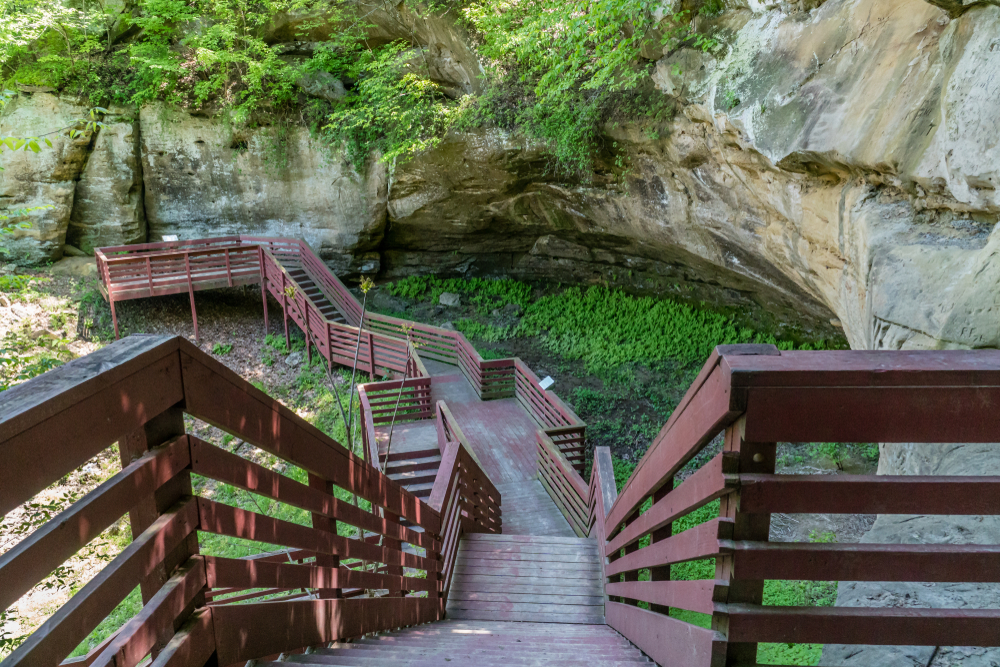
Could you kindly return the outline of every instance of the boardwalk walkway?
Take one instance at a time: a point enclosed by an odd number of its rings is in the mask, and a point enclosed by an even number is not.
[[[439,362],[430,361],[425,364],[432,378],[431,402],[445,401],[465,435],[477,460],[501,494],[504,532],[523,535],[575,537],[575,533],[538,480],[536,433],[539,426],[515,398],[481,401],[466,378],[456,367]],[[393,428],[390,453],[399,458],[388,466],[387,473],[419,497],[429,495],[440,460],[435,422],[428,420],[396,424]],[[375,428],[380,443],[390,442],[388,425]],[[418,465],[421,459],[429,464],[420,470],[401,469]],[[380,456],[385,456],[387,451],[385,443],[380,449]]]
[[[626,665],[650,659],[663,666],[755,666],[760,643],[994,648],[999,642],[1000,610],[989,608],[808,607],[763,604],[761,580],[982,584],[995,581],[997,545],[769,543],[770,514],[996,515],[1000,476],[775,475],[776,442],[996,443],[1000,439],[1000,355],[997,351],[851,352],[782,351],[767,345],[719,346],[619,493],[609,449],[595,448],[589,483],[581,477],[584,424],[518,359],[484,360],[460,333],[363,312],[352,296],[301,241],[238,238],[187,243],[199,249],[126,248],[98,263],[111,300],[198,289],[263,281],[264,293],[279,301],[284,319],[307,331],[307,346],[332,364],[353,365],[359,339],[361,372],[393,379],[360,386],[366,456],[358,456],[182,337],[131,336],[0,395],[0,443],[7,465],[0,470],[0,514],[9,513],[112,445],[121,447],[123,470],[22,539],[0,557],[0,609],[7,608],[126,514],[130,517],[134,541],[7,657],[0,667],[103,665],[173,667],[289,663],[320,665]],[[306,483],[186,433],[187,414],[306,471]],[[194,474],[310,513],[311,527],[200,495]],[[142,612],[79,660],[63,661],[138,586],[143,594]],[[201,533],[279,545],[275,552],[240,559],[200,551]],[[673,579],[672,564],[714,560],[708,579]],[[383,432],[403,402],[396,452],[379,457]],[[715,502],[720,516],[677,532],[680,518]],[[669,614],[674,608],[711,616],[711,628]],[[677,485],[678,473],[694,460],[700,467]],[[721,434],[726,451],[703,457]],[[346,502],[333,494],[339,488],[365,502]],[[402,484],[426,493],[426,503]]]

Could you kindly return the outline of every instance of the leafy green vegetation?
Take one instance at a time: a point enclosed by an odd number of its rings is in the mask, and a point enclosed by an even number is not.
[[[218,355],[220,356],[225,355],[232,351],[233,345],[231,344],[215,343],[212,348],[212,354]]]
[[[531,302],[532,288],[526,283],[511,279],[457,278],[442,278],[431,275],[420,275],[405,278],[387,285],[386,289],[390,295],[418,299],[427,299],[433,303],[437,303],[442,293],[450,292],[469,295],[479,314],[484,314],[493,309],[513,304],[526,309]]]
[[[124,11],[114,3],[76,3],[69,0],[0,0],[0,70],[5,83],[47,86],[82,97],[99,106],[141,105],[158,99],[193,111],[219,113],[235,128],[271,127],[278,138],[292,125],[306,125],[333,146],[344,146],[350,161],[359,166],[374,155],[391,166],[437,144],[450,129],[490,125],[521,132],[548,145],[561,175],[586,177],[596,153],[616,149],[604,141],[605,124],[639,118],[655,124],[670,120],[674,110],[665,95],[639,90],[653,65],[639,56],[644,49],[686,46],[712,51],[720,47],[717,38],[697,31],[695,17],[689,10],[670,11],[665,17],[649,0],[558,1],[462,0],[454,4],[409,2],[406,10],[425,17],[432,13],[470,29],[487,74],[479,97],[439,84],[440,75],[411,27],[400,21],[396,41],[385,42],[385,17],[371,17],[377,9],[395,18],[397,8],[372,8],[343,0],[137,0]],[[710,0],[699,14],[710,17],[724,8],[719,0]],[[312,45],[303,53],[285,48],[296,43]]]
[[[589,170],[595,152],[599,150],[604,124],[625,116],[656,121],[670,120],[672,109],[663,95],[645,96],[637,92],[651,65],[641,65],[640,53],[646,48],[658,45],[673,49],[684,42],[710,52],[720,46],[717,40],[694,30],[689,10],[672,11],[662,18],[657,6],[646,0],[535,0],[529,1],[476,0],[463,10],[465,16],[481,37],[480,53],[484,56],[492,85],[480,103],[479,118],[487,118],[503,126],[522,129],[530,136],[548,144],[556,157],[557,170],[569,174],[582,174]]]
[[[552,351],[568,359],[582,359],[590,372],[607,371],[627,363],[642,361],[647,363],[674,360],[683,365],[703,363],[717,344],[764,343],[776,344],[783,349],[792,349],[792,342],[777,342],[773,336],[737,326],[731,319],[712,311],[700,310],[672,300],[632,296],[622,291],[593,285],[586,290],[576,287],[538,299],[526,312],[519,331],[525,335],[545,334],[545,344]]]

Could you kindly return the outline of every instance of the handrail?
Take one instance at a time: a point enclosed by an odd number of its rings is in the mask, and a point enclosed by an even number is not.
[[[197,320],[194,308],[194,290],[223,285],[206,280],[211,276],[224,275],[228,285],[261,282],[264,301],[265,325],[268,319],[266,294],[271,294],[283,307],[286,340],[289,318],[307,333],[307,354],[311,358],[313,340],[331,367],[334,362],[351,366],[360,325],[362,341],[359,368],[374,375],[379,369],[411,377],[428,377],[421,356],[458,366],[482,400],[516,397],[579,472],[583,470],[586,426],[555,393],[540,388],[537,376],[519,358],[485,360],[461,332],[369,312],[362,313],[361,304],[304,241],[243,235],[196,240],[101,248],[96,251],[102,286],[111,304],[116,337],[119,329],[114,304],[119,299],[189,291],[197,336]],[[328,321],[283,264],[287,262],[302,269],[350,324]],[[222,265],[207,267],[208,273],[166,264],[171,258],[214,257],[220,252],[225,259],[224,274]],[[131,275],[132,287],[125,291],[116,287],[112,269],[116,262],[145,270]],[[229,260],[230,253],[239,249],[257,254],[257,266],[242,265],[235,279]],[[409,346],[412,342],[421,349],[419,355]]]
[[[553,392],[542,388],[536,374],[519,359],[515,359],[516,398],[542,428],[544,432],[561,453],[579,473],[583,473],[586,424]]]
[[[123,514],[129,512],[135,540],[3,661],[3,667],[59,664],[137,584],[143,589],[143,610],[94,655],[72,664],[135,665],[151,652],[173,656],[171,664],[200,666],[214,652],[220,664],[232,664],[332,641],[441,618],[446,593],[440,582],[444,545],[442,515],[186,340],[178,337],[131,336],[5,392],[0,397],[0,450],[6,463],[0,470],[0,512],[6,513],[117,441],[125,468],[0,556],[0,600],[5,608]],[[311,527],[222,504],[193,494],[192,472],[310,512]],[[185,433],[184,414],[200,419],[308,472],[306,485]],[[201,555],[196,535],[199,530],[284,546],[297,552],[244,560]],[[337,498],[333,493],[335,485],[371,503],[372,513]],[[402,591],[388,597],[347,597],[362,589]],[[357,527],[357,538],[338,535],[337,523]],[[253,602],[256,596],[306,589],[264,602]],[[422,577],[403,576],[403,567],[424,572]],[[407,542],[423,550],[424,557],[401,547]]]
[[[618,494],[608,450],[596,447],[590,487],[585,491],[555,447],[539,433],[539,470],[544,484],[576,530],[579,502],[589,506],[589,533],[598,540],[606,583],[606,621],[658,663],[699,666],[755,664],[758,642],[997,646],[1000,609],[908,609],[904,615],[890,608],[763,607],[761,580],[999,582],[1000,576],[991,564],[998,545],[843,544],[769,544],[770,513],[1000,514],[1000,477],[927,477],[775,475],[776,442],[1000,442],[1000,352],[994,350],[913,352],[780,352],[772,346],[719,346]],[[715,558],[715,578],[687,582],[672,578],[670,564]],[[675,521],[719,498],[719,517],[674,535]],[[725,437],[724,451],[681,480],[679,472],[721,432]],[[668,616],[671,606],[708,615],[711,626],[702,627]],[[648,581],[638,581],[642,569],[650,573]]]
[[[443,554],[441,578],[445,597],[450,589],[460,538],[463,533],[502,533],[501,495],[484,472],[470,444],[444,401],[438,401],[435,408],[438,442],[442,458],[428,503],[440,511],[444,528],[442,532]]]

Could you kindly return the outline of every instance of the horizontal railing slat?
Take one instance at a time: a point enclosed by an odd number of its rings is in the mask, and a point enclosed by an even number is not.
[[[5,667],[34,667],[38,665],[57,665],[78,646],[90,633],[181,541],[198,527],[197,501],[190,499],[159,518],[50,617],[5,659]]]
[[[0,608],[6,609],[57,567],[71,557],[126,513],[137,503],[147,497],[190,464],[187,436],[182,436],[171,443],[148,453],[71,505],[0,556]]]

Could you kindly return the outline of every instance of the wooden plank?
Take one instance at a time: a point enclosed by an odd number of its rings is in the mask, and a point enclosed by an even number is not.
[[[354,558],[421,569],[435,570],[440,566],[436,560],[344,537],[320,530],[236,508],[199,497],[197,501],[200,520],[200,530],[217,534],[303,549],[346,558]]]
[[[714,614],[716,601],[722,602],[729,582],[716,580],[699,580],[689,581],[667,580],[665,581],[648,581],[614,582],[608,583],[605,589],[608,595],[646,602],[667,607],[676,607],[706,614]]]
[[[739,482],[735,475],[727,475],[724,471],[735,474],[738,464],[738,458],[731,455],[733,453],[722,452],[658,501],[609,541],[607,549],[610,553],[630,545],[642,537],[667,525],[677,519],[734,490]]]
[[[480,610],[485,611],[564,614],[603,614],[603,601],[589,605],[563,601],[557,602],[558,596],[546,596],[554,599],[550,603],[535,602],[500,602],[449,598],[448,605],[449,613],[459,609],[466,610]]]
[[[733,523],[731,519],[718,518],[702,524],[620,557],[605,566],[605,571],[608,577],[645,568],[684,562],[697,559],[715,557],[724,552],[732,535]]]
[[[5,461],[0,473],[0,516],[7,513],[85,462],[126,433],[134,431],[151,418],[183,399],[180,370],[176,354],[181,338],[161,336],[131,336],[5,391],[0,402],[0,460]],[[75,434],[70,442],[65,439],[67,433]]]
[[[550,613],[540,612],[525,612],[513,611],[509,612],[457,609],[449,609],[446,616],[451,619],[467,619],[472,620],[481,619],[485,617],[490,620],[513,622],[533,622],[604,625],[605,621],[604,615],[595,612],[570,614],[565,612]]]
[[[991,515],[1000,514],[1000,476],[954,476],[764,475],[740,474],[740,509],[745,513],[834,513]]]
[[[910,544],[839,544],[775,543],[734,541],[723,544],[733,550],[735,558],[734,577],[740,579],[769,579],[839,581],[903,581],[926,582],[1000,582],[1000,545]]]
[[[336,568],[318,567],[312,564],[296,564],[243,559],[232,559],[217,557],[205,557],[208,586],[215,588],[281,588],[290,590],[300,588],[321,589],[352,588],[406,590],[435,590],[436,586],[423,578],[407,577],[349,569],[343,566]]]
[[[519,577],[548,578],[556,576],[561,579],[597,579],[600,575],[600,567],[591,567],[565,568],[555,571],[540,567],[533,567],[528,564],[504,567],[490,566],[485,567],[460,561],[456,565],[455,572],[456,576],[460,574],[501,577]]]
[[[214,617],[212,608],[204,608],[192,613],[192,618],[179,630],[151,664],[150,667],[189,667],[193,665],[207,665],[216,647],[215,645],[213,623]]]
[[[157,565],[198,526],[197,507],[193,499],[184,502],[172,511],[162,516],[128,546],[37,629],[4,661],[4,667],[33,667],[39,665],[55,665],[62,661]]]
[[[581,595],[590,596],[603,595],[604,589],[597,578],[592,581],[546,577],[502,577],[471,575],[456,575],[451,584],[451,592],[507,593],[514,594],[536,594],[540,595],[555,594],[562,594],[569,590]]]
[[[434,551],[440,550],[442,544],[427,533],[419,533],[365,511],[352,504],[337,499],[331,495],[316,490],[190,435],[193,471],[201,475],[212,478],[311,512],[315,512],[370,532],[381,534]]]
[[[729,640],[733,642],[766,642],[941,646],[1000,646],[1000,609],[937,609],[902,607],[877,608],[859,607],[762,607],[751,605],[728,605]]]
[[[138,502],[149,496],[189,464],[188,437],[184,436],[161,448],[150,452],[106,481],[18,543],[0,556],[0,608],[6,609],[59,565],[72,556],[117,520]]]
[[[219,665],[228,665],[350,637],[428,622],[435,619],[437,611],[437,601],[429,598],[404,597],[319,600],[294,600],[271,605],[267,602],[214,607],[213,612]]]
[[[160,635],[166,631],[173,635],[174,624],[199,592],[205,587],[206,582],[204,562],[200,556],[195,556],[179,569],[142,609],[122,627],[113,640],[97,657],[92,664],[101,667],[134,667],[154,648]]]
[[[479,541],[492,543],[497,542],[523,542],[541,544],[554,544],[585,545],[594,544],[591,540],[587,538],[554,536],[514,535],[505,534],[501,535],[481,534],[475,534],[464,537],[469,542]]]
[[[449,601],[462,600],[488,602],[535,603],[574,605],[603,605],[604,601],[603,595],[584,595],[568,593],[524,593],[485,591],[476,591],[453,588],[449,594]]]
[[[573,555],[580,554],[591,555],[595,557],[600,556],[596,541],[589,544],[576,545],[510,542],[490,543],[479,541],[465,540],[460,548],[472,555],[476,553],[506,553],[529,554],[568,554]]]
[[[758,441],[857,442],[904,442],[927,443],[950,442],[1000,442],[1000,386],[944,387],[916,387],[870,388],[860,387],[842,388],[806,387],[754,388],[747,393],[747,437]]]
[[[520,562],[551,563],[566,563],[599,565],[599,557],[595,554],[555,554],[537,553],[531,554],[472,551],[460,549],[459,553],[470,561],[485,565],[492,563],[514,564]]]
[[[620,633],[660,665],[692,667],[717,667],[724,658],[725,636],[718,632],[698,627],[670,617],[636,607],[615,602],[609,602],[606,607],[607,624]]]

